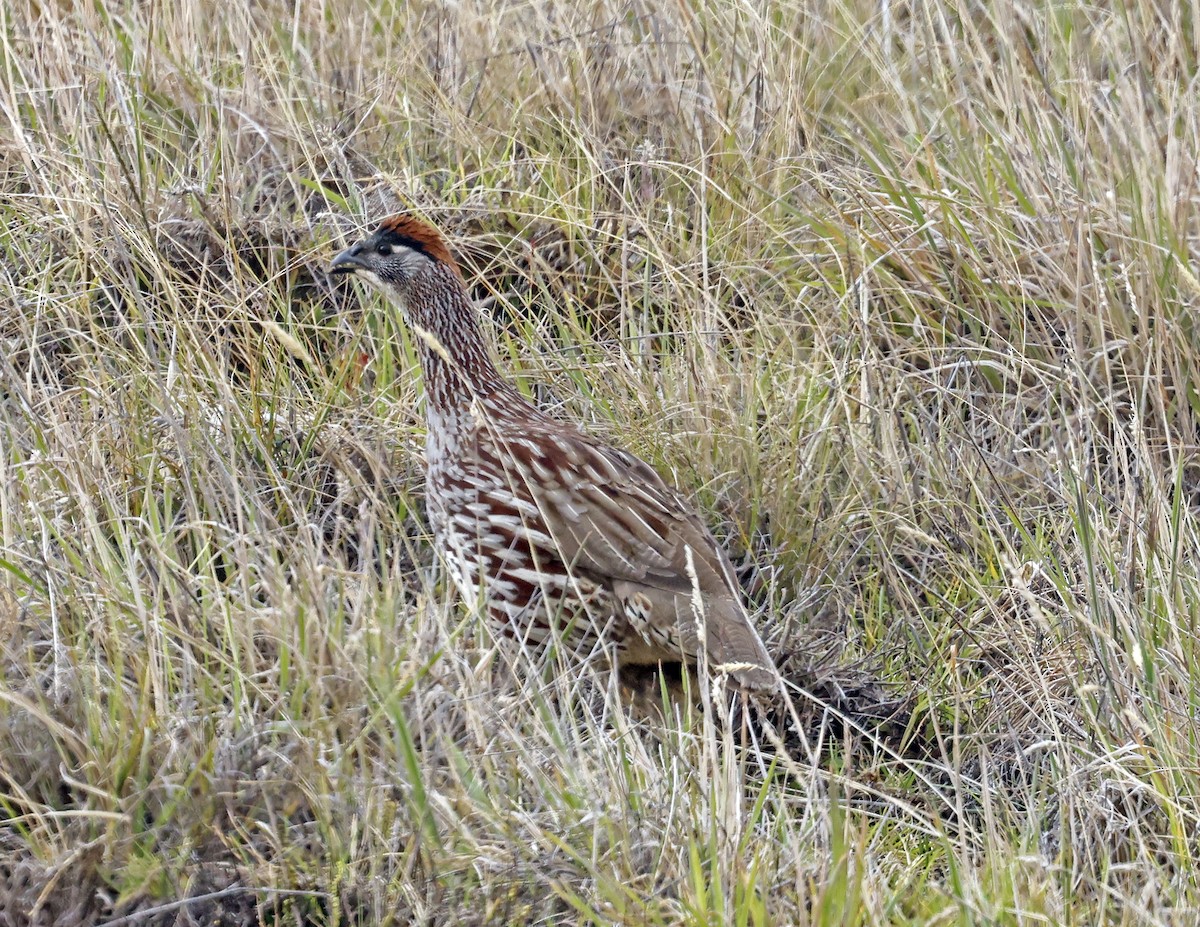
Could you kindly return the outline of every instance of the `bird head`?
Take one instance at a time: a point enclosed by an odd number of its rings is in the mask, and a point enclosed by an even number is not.
[[[407,304],[410,287],[424,272],[437,265],[446,265],[457,274],[457,267],[440,232],[432,226],[409,215],[400,214],[384,220],[371,235],[338,254],[329,267],[330,274],[354,274],[402,305]]]

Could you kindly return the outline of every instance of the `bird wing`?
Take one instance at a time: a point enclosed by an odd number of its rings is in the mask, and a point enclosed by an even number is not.
[[[507,438],[505,451],[495,457],[507,461],[505,477],[513,494],[532,503],[527,510],[543,523],[536,526],[552,538],[566,567],[608,582],[623,601],[636,597],[646,605],[653,624],[691,659],[700,653],[696,607],[702,610],[710,663],[744,668],[730,671],[736,680],[755,689],[774,686],[774,665],[747,615],[730,561],[699,517],[693,506],[649,465],[629,453],[602,444],[580,432],[556,424],[531,423],[518,436]]]
[[[724,556],[690,505],[647,464],[630,454],[605,446],[574,430],[531,426],[506,441],[505,452],[494,456],[507,462],[505,477],[513,495],[531,501],[567,565],[611,579],[638,582],[676,592],[691,592],[694,586],[686,568],[684,547],[691,547],[698,566],[707,566],[698,577],[702,593],[731,592],[732,573],[725,578],[717,568]]]

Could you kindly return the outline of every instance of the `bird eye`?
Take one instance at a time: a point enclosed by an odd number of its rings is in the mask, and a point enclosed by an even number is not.
[[[381,243],[376,246],[376,252],[380,255],[385,256],[390,255],[393,251],[392,247],[386,243]]]

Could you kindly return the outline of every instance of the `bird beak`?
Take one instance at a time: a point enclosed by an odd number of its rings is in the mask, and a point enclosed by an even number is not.
[[[331,263],[329,269],[329,274],[350,274],[362,269],[369,269],[367,263],[358,252],[358,247],[354,246],[338,254]]]

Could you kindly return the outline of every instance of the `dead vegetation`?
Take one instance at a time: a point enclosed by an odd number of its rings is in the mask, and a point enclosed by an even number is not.
[[[1197,26],[1188,7],[818,3],[662,5],[614,3],[296,5],[12,4],[0,11],[0,890],[0,927],[177,924],[591,924],[1192,923],[1196,916],[1197,433]],[[735,555],[765,636],[797,690],[797,718],[772,714],[777,740],[710,705],[677,729],[639,722],[604,675],[525,660],[512,667],[448,595],[422,519],[420,394],[411,342],[381,304],[323,274],[330,254],[398,207],[416,209],[450,233],[504,359],[535,398],[649,458],[695,498]]]

